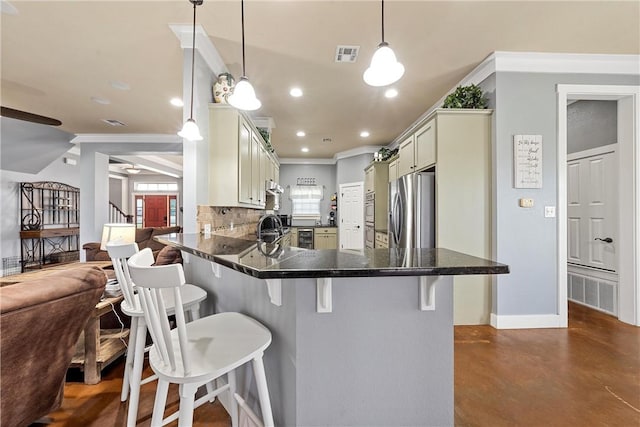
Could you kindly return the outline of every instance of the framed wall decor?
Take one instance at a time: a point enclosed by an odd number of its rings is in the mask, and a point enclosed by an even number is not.
[[[513,140],[514,150],[514,188],[542,188],[542,135],[514,135]]]

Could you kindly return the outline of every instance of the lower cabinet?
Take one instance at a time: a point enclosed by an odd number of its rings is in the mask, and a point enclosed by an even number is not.
[[[314,228],[314,249],[337,249],[337,228],[333,227],[329,227],[325,228]]]
[[[298,247],[298,229],[294,227],[293,226],[290,230],[291,240],[290,244],[294,247]]]
[[[381,248],[386,249],[389,247],[388,244],[388,234],[383,232],[375,232],[375,248]]]

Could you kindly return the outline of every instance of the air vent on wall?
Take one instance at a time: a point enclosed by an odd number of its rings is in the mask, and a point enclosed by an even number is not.
[[[335,61],[345,63],[352,63],[356,62],[358,53],[360,46],[354,46],[338,45],[336,51]]]
[[[112,126],[125,126],[125,124],[117,120],[113,119],[102,119],[102,121]]]

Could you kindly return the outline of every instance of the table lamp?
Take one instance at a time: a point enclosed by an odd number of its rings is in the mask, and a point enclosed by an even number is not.
[[[106,250],[107,243],[116,243],[118,244],[135,243],[135,230],[136,232],[135,224],[125,223],[108,223],[103,225],[103,229],[100,250]]]

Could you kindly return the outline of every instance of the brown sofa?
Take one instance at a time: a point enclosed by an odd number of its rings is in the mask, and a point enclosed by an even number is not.
[[[165,234],[176,233],[181,232],[181,227],[177,226],[171,227],[149,227],[136,229],[136,235],[135,240],[140,250],[148,247],[152,249],[155,259],[162,248],[166,246],[154,240],[153,237]],[[109,261],[110,258],[106,250],[100,250],[100,242],[92,242],[82,245],[86,255],[86,261]]]
[[[57,271],[40,278],[4,286],[0,290],[0,321],[2,333],[0,339],[0,392],[3,396],[0,400],[1,427],[26,426],[53,411],[61,405],[66,372],[75,352],[76,343],[91,313],[103,293],[107,279],[105,273],[98,267],[85,266],[62,271]]]

